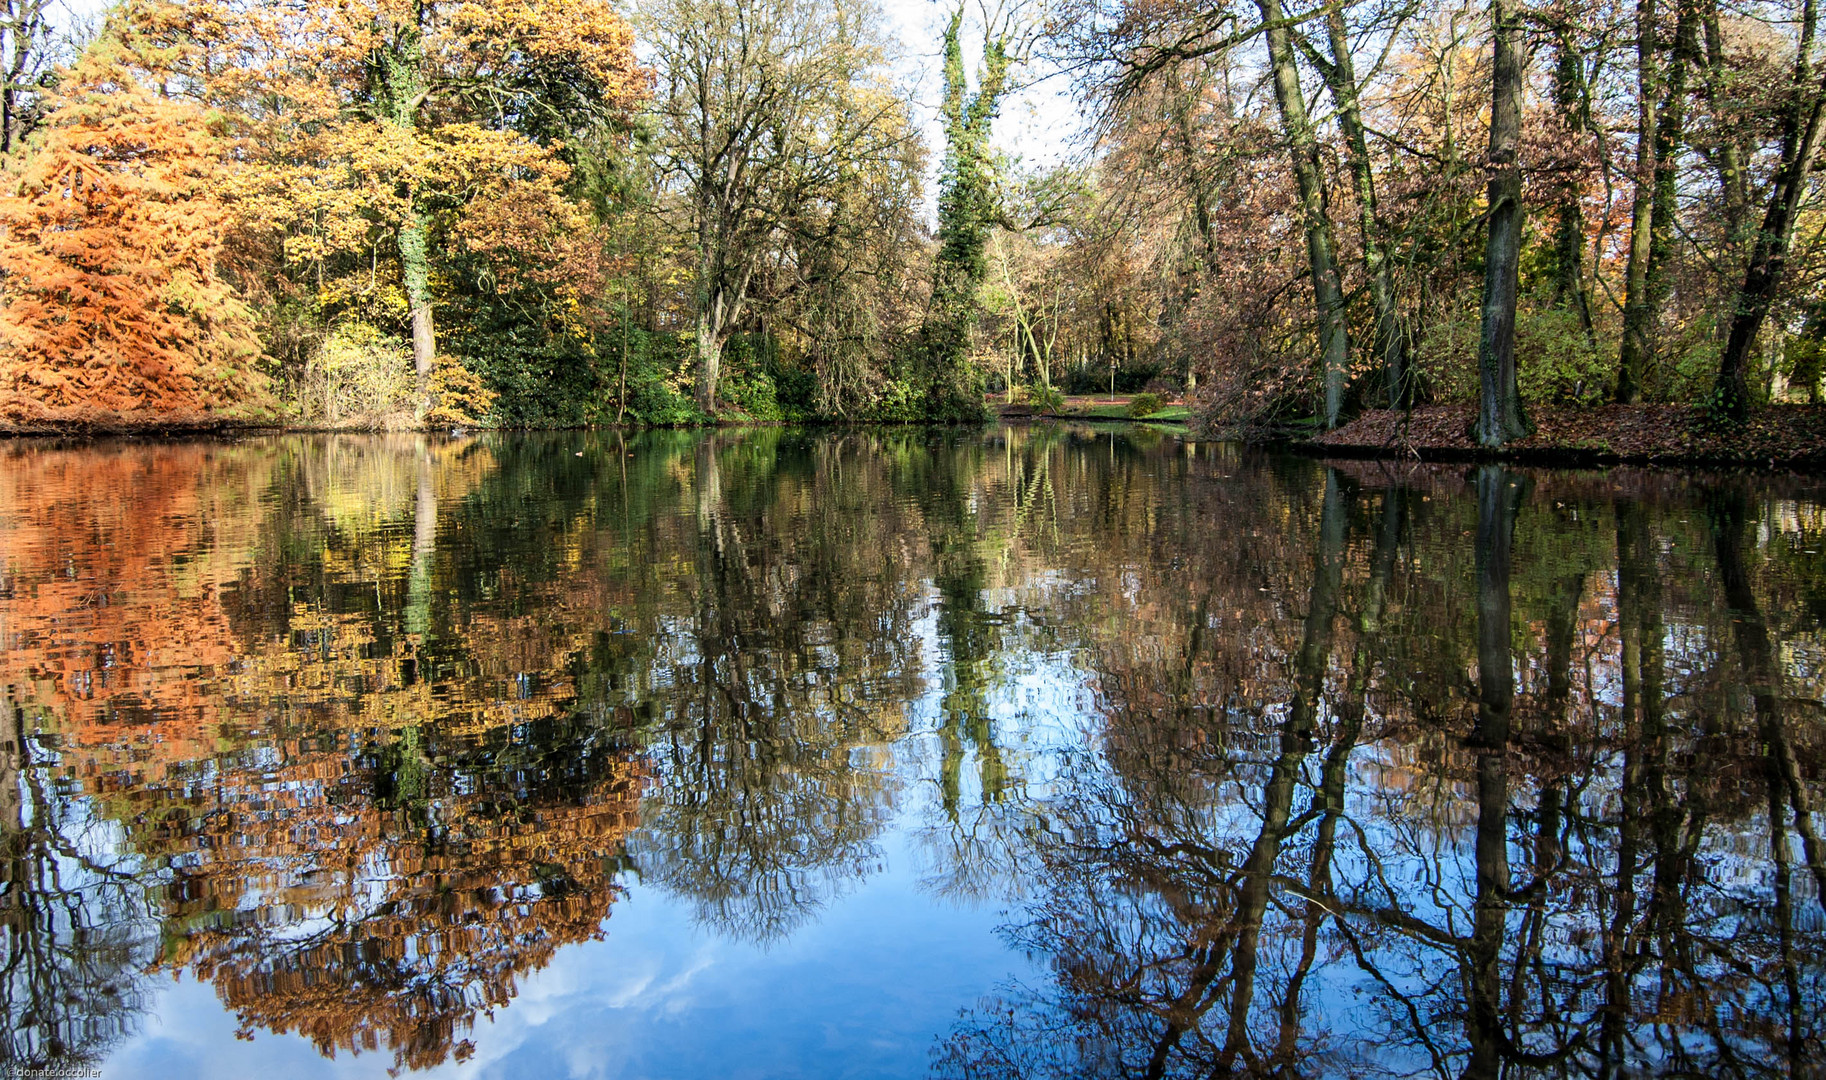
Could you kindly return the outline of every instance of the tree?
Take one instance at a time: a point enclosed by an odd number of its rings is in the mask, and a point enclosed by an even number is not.
[[[1299,197],[1300,214],[1307,247],[1319,333],[1319,362],[1322,392],[1322,421],[1327,429],[1338,426],[1343,405],[1349,351],[1344,294],[1335,254],[1335,245],[1314,126],[1308,112],[1292,44],[1292,31],[1279,0],[1256,0],[1268,46],[1272,82]]]
[[[814,0],[762,3],[757,0],[668,0],[649,12],[643,27],[654,46],[662,80],[657,101],[663,169],[676,188],[693,263],[691,305],[697,364],[696,400],[705,414],[716,414],[724,347],[748,312],[757,275],[801,225],[804,209],[857,170],[886,165],[901,153],[907,130],[888,121],[901,107],[896,97],[871,92],[882,71],[883,47],[871,29],[881,16],[868,2]]]
[[[1530,430],[1519,396],[1515,347],[1516,312],[1522,237],[1521,174],[1518,154],[1521,135],[1523,87],[1527,65],[1517,12],[1507,0],[1491,0],[1492,64],[1492,104],[1488,158],[1489,180],[1487,238],[1481,334],[1479,344],[1480,403],[1473,434],[1481,446],[1498,447],[1527,435]]]
[[[1013,37],[1012,13],[1003,7],[985,18],[983,53],[974,94],[970,90],[963,57],[964,4],[959,3],[948,21],[943,40],[943,93],[940,112],[947,144],[938,186],[939,248],[934,260],[932,292],[922,334],[928,409],[934,418],[963,419],[982,414],[980,387],[966,357],[977,312],[977,294],[987,274],[986,246],[996,217],[996,167],[989,140],[1015,58],[1010,51]]]
[[[1794,229],[1813,169],[1826,119],[1826,83],[1816,69],[1817,6],[1809,0],[1802,5],[1800,25],[1786,93],[1779,112],[1779,149],[1774,177],[1761,223],[1752,240],[1748,262],[1734,298],[1713,393],[1713,406],[1725,417],[1741,419],[1749,407],[1747,372],[1750,351],[1771,309],[1786,268]]]
[[[50,39],[49,0],[0,0],[0,154],[11,154],[40,119],[41,91],[39,80],[44,73]]]
[[[6,299],[0,311],[0,412],[15,422],[70,421],[107,423],[136,418],[199,423],[264,417],[273,407],[264,379],[254,366],[261,350],[252,314],[217,270],[229,214],[219,121],[197,105],[160,94],[127,26],[117,18],[70,72],[53,100],[47,131],[9,194],[0,198],[0,282]]]
[[[511,250],[552,267],[587,262],[588,225],[566,191],[573,171],[563,140],[585,141],[620,123],[645,96],[648,76],[634,60],[632,31],[607,3],[488,2],[455,6],[412,0],[382,0],[376,5],[300,7],[259,0],[198,0],[156,7],[150,20],[158,32],[202,50],[187,72],[200,93],[244,119],[247,155],[245,235],[278,250],[273,261],[299,266],[321,285],[329,278],[354,295],[373,288],[382,246],[389,247],[403,299],[420,399],[425,398],[437,353],[434,277],[462,252]]]

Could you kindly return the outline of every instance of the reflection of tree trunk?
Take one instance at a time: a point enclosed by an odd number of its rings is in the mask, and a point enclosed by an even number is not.
[[[1280,751],[1263,792],[1263,824],[1243,869],[1234,925],[1238,928],[1231,968],[1233,987],[1228,1029],[1217,1072],[1228,1072],[1249,1047],[1248,1015],[1253,995],[1260,935],[1274,871],[1287,832],[1295,787],[1305,758],[1311,752],[1337,608],[1347,534],[1348,512],[1335,470],[1328,470],[1322,508],[1313,584],[1300,649],[1295,658],[1295,696],[1281,732]]]
[[[1565,721],[1565,711],[1570,701],[1572,688],[1571,669],[1573,647],[1578,635],[1578,608],[1583,595],[1585,574],[1581,571],[1564,579],[1552,600],[1546,619],[1547,671],[1547,687],[1543,699],[1541,723],[1557,727]]]
[[[1743,563],[1742,535],[1748,525],[1745,495],[1740,490],[1715,496],[1712,507],[1715,551],[1735,636],[1759,722],[1760,734],[1767,751],[1771,782],[1784,786],[1802,840],[1805,857],[1818,883],[1822,903],[1826,903],[1826,857],[1813,822],[1809,795],[1800,775],[1782,709],[1782,679],[1768,630]]]
[[[1626,1059],[1631,988],[1640,962],[1637,957],[1635,925],[1638,908],[1636,877],[1641,858],[1646,797],[1645,756],[1650,741],[1648,711],[1660,716],[1660,659],[1659,600],[1652,543],[1643,509],[1632,500],[1619,500],[1616,510],[1616,543],[1618,563],[1617,601],[1623,724],[1623,776],[1619,799],[1617,871],[1615,907],[1604,936],[1604,1008],[1599,1033],[1600,1052],[1605,1060],[1616,1064]],[[1649,654],[1650,688],[1644,689],[1644,651]]]
[[[414,535],[406,611],[406,630],[408,634],[423,635],[429,632],[433,569],[438,511],[432,460],[428,446],[421,436],[418,449],[418,476],[414,515]]]
[[[0,829],[9,837],[23,829],[23,801],[20,785],[24,753],[23,729],[18,710],[11,696],[12,687],[0,686]]]
[[[1280,1040],[1276,1061],[1287,1065],[1297,1060],[1302,988],[1316,957],[1319,930],[1328,912],[1321,899],[1333,896],[1331,866],[1337,827],[1342,815],[1349,762],[1361,733],[1370,672],[1374,661],[1372,646],[1379,630],[1385,596],[1397,554],[1406,511],[1406,489],[1392,486],[1385,496],[1382,521],[1371,560],[1371,570],[1357,620],[1357,639],[1344,700],[1337,711],[1338,731],[1322,767],[1314,808],[1321,813],[1313,848],[1300,957],[1282,1003]]]
[[[1507,749],[1513,700],[1513,662],[1510,646],[1511,621],[1510,566],[1514,524],[1523,494],[1523,481],[1499,466],[1484,466],[1477,471],[1476,486],[1479,510],[1475,547],[1478,625],[1479,704],[1476,725],[1469,741],[1475,752],[1479,811],[1475,839],[1476,889],[1472,940],[1469,945],[1469,1039],[1471,1051],[1465,1077],[1497,1077],[1505,1038],[1501,1011],[1500,967],[1511,887],[1507,848]]]

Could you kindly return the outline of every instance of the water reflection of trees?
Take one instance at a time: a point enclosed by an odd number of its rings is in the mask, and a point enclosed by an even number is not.
[[[1073,428],[987,432],[683,433],[439,441],[415,437],[67,451],[13,447],[0,476],[0,676],[11,726],[1,788],[11,1061],[101,1055],[129,1026],[149,970],[196,972],[252,1030],[301,1031],[327,1053],[376,1049],[411,1068],[466,1055],[469,1027],[565,945],[602,933],[628,869],[687,902],[717,931],[755,941],[785,935],[882,864],[883,832],[913,820],[928,887],[949,897],[1021,898],[1016,943],[1053,961],[1052,978],[977,1009],[940,1048],[940,1072],[980,1075],[1675,1070],[1746,1074],[1820,1054],[1822,853],[1815,823],[1826,676],[1821,511],[1767,486],[1669,478],[1337,467]]]
[[[651,627],[668,662],[645,704],[654,713],[645,742],[658,777],[633,846],[643,874],[694,900],[702,918],[725,932],[760,941],[783,935],[881,862],[876,841],[893,809],[894,785],[886,746],[906,732],[905,704],[917,691],[920,657],[911,630],[919,595],[910,545],[917,533],[891,493],[890,458],[864,439],[775,438],[703,441],[695,448],[695,515],[673,522],[690,530],[668,541],[686,562],[676,576],[680,612],[659,617]]]
[[[1783,632],[1769,628],[1758,596],[1783,595],[1787,545],[1770,544],[1770,504],[1759,527],[1743,487],[1688,491],[1661,477],[1626,477],[1616,486],[1557,476],[1530,495],[1525,477],[1486,467],[1458,495],[1438,472],[1393,484],[1371,470],[1256,479],[1261,506],[1226,518],[1267,559],[1150,566],[1159,596],[1086,598],[1138,614],[1132,625],[1091,635],[1087,656],[1107,696],[1099,754],[1080,756],[1029,838],[1038,894],[1011,933],[1018,946],[1052,958],[1050,983],[1011,986],[970,1013],[938,1048],[937,1073],[974,1076],[1400,1073],[1552,1075],[1638,1071],[1746,1075],[1802,1073],[1822,1050],[1817,1012],[1826,962],[1811,799],[1818,797],[1817,739],[1797,747],[1789,710],[1818,711],[1817,624],[1788,608]],[[1808,686],[1805,707],[1777,659],[1782,632]]]

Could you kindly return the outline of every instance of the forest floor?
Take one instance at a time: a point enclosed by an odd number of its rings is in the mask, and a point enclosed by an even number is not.
[[[988,398],[991,407],[1000,416],[1011,419],[1044,418],[1109,420],[1125,421],[1137,419],[1152,423],[1186,423],[1193,417],[1191,408],[1178,399],[1164,399],[1161,409],[1144,417],[1137,418],[1129,416],[1128,409],[1133,395],[1067,395],[1059,409],[1043,412],[1026,403],[1007,404],[1001,394]]]
[[[1371,410],[1332,432],[1293,442],[1300,449],[1332,456],[1397,457],[1431,460],[1499,459],[1561,464],[1647,463],[1779,467],[1812,471],[1826,470],[1826,406],[1778,405],[1755,411],[1742,426],[1716,423],[1697,407],[1671,404],[1606,405],[1593,408],[1534,406],[1528,410],[1536,433],[1495,452],[1478,447],[1469,435],[1474,409],[1470,404],[1424,406],[1411,411]]]

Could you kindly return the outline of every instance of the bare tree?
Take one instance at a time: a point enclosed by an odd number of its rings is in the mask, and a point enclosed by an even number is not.
[[[715,414],[723,348],[749,308],[757,270],[793,229],[804,207],[856,168],[889,162],[902,152],[907,135],[896,95],[862,92],[882,79],[885,45],[871,28],[882,23],[881,12],[865,0],[664,0],[642,12],[645,35],[656,49],[661,81],[658,97],[662,166],[677,188],[695,261],[692,297],[698,367],[697,400],[705,412]]]

